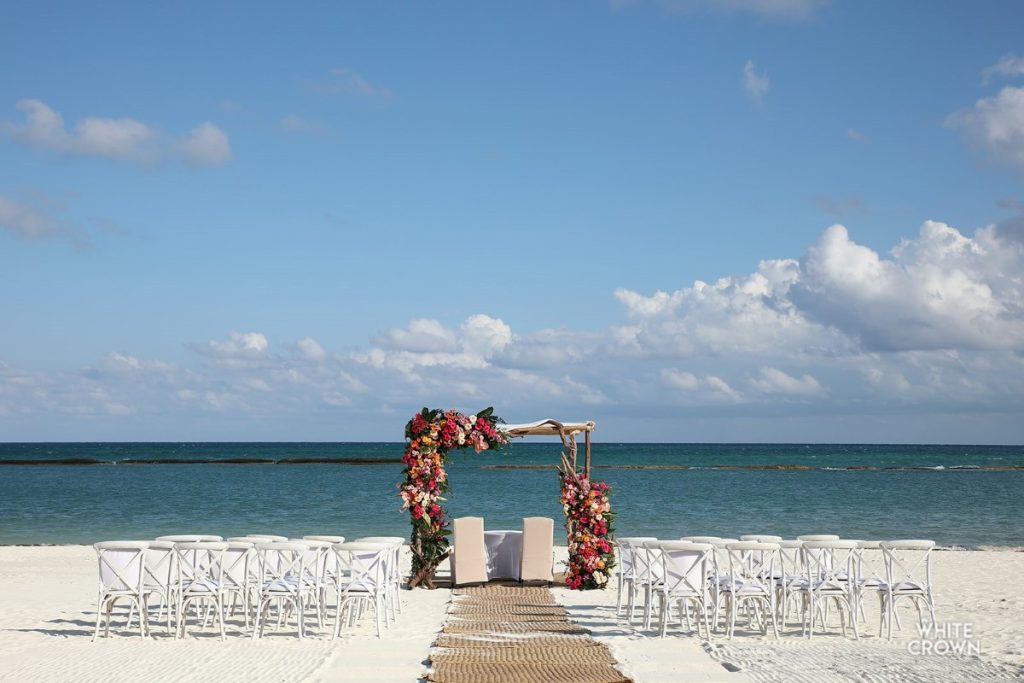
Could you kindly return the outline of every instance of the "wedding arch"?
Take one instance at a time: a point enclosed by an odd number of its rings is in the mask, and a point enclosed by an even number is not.
[[[408,585],[433,588],[436,569],[450,554],[450,522],[442,503],[448,487],[446,460],[450,450],[472,448],[477,452],[502,449],[513,438],[532,436],[559,436],[564,447],[558,472],[569,554],[566,572],[566,585],[581,590],[605,587],[614,566],[612,512],[610,502],[610,488],[606,483],[591,481],[591,433],[595,427],[595,422],[565,423],[551,419],[524,424],[507,425],[490,407],[474,415],[424,408],[406,424],[405,435],[407,441],[403,459],[405,480],[398,485],[404,509],[410,512],[411,529],[412,573]],[[582,433],[584,437],[584,464],[579,468],[576,436]]]

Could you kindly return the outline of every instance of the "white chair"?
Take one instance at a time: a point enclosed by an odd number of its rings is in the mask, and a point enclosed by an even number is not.
[[[779,558],[779,570],[775,579],[775,586],[777,603],[776,607],[784,628],[786,623],[790,605],[794,598],[801,599],[797,589],[806,584],[806,567],[804,562],[802,549],[804,542],[799,540],[784,540],[779,542],[780,549]]]
[[[177,623],[176,638],[185,637],[187,627],[187,609],[190,603],[204,604],[216,613],[222,640],[225,639],[223,589],[220,576],[223,564],[223,555],[229,544],[224,542],[202,541],[192,541],[175,543],[175,563],[177,570],[176,588],[177,598]],[[205,617],[202,622],[205,627]]]
[[[778,561],[780,548],[778,544],[749,541],[728,543],[725,547],[728,558],[729,570],[729,580],[718,582],[718,600],[724,601],[728,617],[728,637],[733,638],[737,613],[740,607],[746,607],[752,619],[757,618],[763,634],[767,634],[767,623],[770,618],[775,637],[779,636],[773,578]]]
[[[288,542],[257,543],[256,547],[261,573],[258,601],[252,639],[262,638],[272,605],[276,606],[278,614],[277,629],[281,627],[282,619],[294,609],[296,617],[298,638],[303,639],[305,626],[305,608],[311,601],[315,602],[317,586],[307,571],[307,561],[310,549],[306,543]]]
[[[324,556],[324,585],[334,585],[341,569],[338,565],[338,559],[336,553],[329,549]],[[321,541],[326,542],[332,545],[345,542],[345,536],[325,535],[309,535],[303,536],[303,540]],[[326,590],[320,596],[320,603],[326,607]]]
[[[828,603],[833,604],[840,616],[842,632],[845,637],[847,621],[851,624],[855,637],[859,640],[856,609],[857,601],[858,542],[853,540],[836,540],[832,541],[807,541],[803,543],[803,556],[806,568],[805,581],[794,588],[803,597],[803,633],[808,639],[812,638],[818,616],[823,630],[827,629]]]
[[[780,536],[772,535],[766,535],[748,534],[740,536],[740,541],[770,542],[775,543],[781,542],[784,539]]]
[[[886,580],[879,590],[881,613],[879,631],[880,635],[884,620],[887,624],[887,639],[891,640],[893,619],[897,617],[897,601],[903,597],[913,603],[917,611],[919,628],[924,629],[922,606],[927,609],[930,619],[930,625],[934,626],[936,622],[931,572],[931,553],[935,546],[934,540],[897,540],[880,542],[880,546],[884,556],[886,575]]]
[[[653,537],[628,537],[615,539],[614,543],[618,550],[617,555],[617,590],[616,617],[621,613],[623,589],[627,591],[627,607],[632,604],[636,578],[636,571],[634,557],[638,547],[642,549],[643,542],[658,540]]]
[[[319,535],[307,535],[302,537],[305,540],[325,541],[333,544],[345,542],[345,536]]]
[[[400,599],[402,582],[401,563],[401,554],[404,546],[405,538],[392,536],[359,537],[355,542],[388,544],[393,552],[386,560],[385,573],[385,579],[388,583],[389,590],[390,610],[394,619],[397,619],[397,613],[403,612]]]
[[[858,551],[857,592],[858,612],[860,620],[866,622],[867,618],[864,603],[864,596],[870,592],[881,593],[886,582],[885,558],[879,541],[858,540]],[[901,625],[897,617],[897,626]]]
[[[367,607],[372,607],[375,614],[377,638],[382,636],[382,614],[386,607],[388,587],[386,562],[393,549],[393,545],[381,543],[338,543],[332,547],[334,552],[338,554],[340,566],[349,568],[347,575],[339,579],[336,588],[336,604],[334,638],[339,638],[343,624],[353,625]]]
[[[710,639],[709,598],[708,582],[714,547],[708,544],[681,541],[659,543],[661,566],[661,580],[655,585],[655,592],[659,600],[659,624],[661,637],[665,637],[673,603],[678,603],[681,623],[685,622],[690,629],[690,605],[695,608],[697,623],[697,632],[700,636],[700,622],[704,622],[706,638]]]
[[[174,588],[175,582],[174,543],[169,541],[149,541],[145,558],[145,575],[143,581],[143,592],[148,614],[150,597],[158,596],[160,608],[157,615],[158,621],[164,615],[166,619],[166,631],[170,635],[173,614]]]
[[[206,535],[186,534],[184,535],[171,535],[158,537],[154,540],[176,543],[189,542],[219,542],[223,540],[221,536],[211,535]]]
[[[659,540],[643,542],[635,554],[634,561],[636,572],[636,586],[643,591],[644,600],[643,627],[646,631],[651,628],[651,620],[653,613],[653,597],[657,587],[660,583],[662,578],[661,574],[662,570],[661,553],[659,545]],[[629,615],[632,621],[632,608]]]
[[[249,541],[229,541],[221,557],[221,566],[218,574],[221,586],[223,600],[230,598],[230,605],[224,604],[226,614],[233,615],[240,604],[244,617],[244,627],[247,632],[250,626],[250,614],[257,584],[254,580],[257,573],[254,570],[256,562],[254,543]]]
[[[797,536],[797,540],[815,542],[840,540],[840,536],[831,534],[812,534],[808,535],[803,535]]]
[[[336,556],[331,549],[334,544],[327,540],[304,539],[299,540],[291,539],[291,543],[301,543],[307,546],[307,550],[305,562],[305,569],[307,580],[313,582],[315,587],[314,594],[318,624],[322,629],[325,611],[326,593],[328,582],[328,567],[335,565]]]
[[[138,608],[140,615],[139,625],[140,634],[144,639],[147,635],[148,615],[143,593],[145,558],[148,542],[130,541],[97,542],[93,547],[97,554],[98,564],[98,583],[97,616],[93,642],[98,638],[102,617],[106,616],[106,626],[105,635],[109,638],[111,617],[115,603],[123,599],[128,601],[133,608]]]
[[[716,631],[719,627],[719,620],[721,604],[719,590],[720,586],[730,581],[729,566],[729,554],[727,548],[727,544],[741,542],[737,538],[727,538],[707,537],[715,540],[705,541],[715,548],[712,557],[710,583],[714,608],[713,627]],[[691,537],[685,541],[696,537]]]
[[[552,567],[553,561],[553,540],[554,520],[546,517],[531,517],[523,519],[522,549],[520,567],[520,582],[531,581],[541,581],[551,584],[554,579]]]
[[[475,583],[486,583],[488,579],[487,570],[487,554],[484,539],[484,520],[480,517],[461,517],[453,520],[454,544],[451,560],[452,585],[457,586]]]
[[[708,544],[712,544],[717,541],[722,541],[721,537],[713,536],[689,536],[680,538],[678,541]]]
[[[285,536],[262,534],[249,534],[245,537],[251,539],[256,539],[261,542],[287,542],[290,540]]]
[[[637,591],[641,590],[639,575],[639,562],[646,563],[646,552],[643,547],[645,543],[658,541],[653,536],[635,536],[615,539],[615,543],[618,547],[618,587],[618,599],[615,604],[615,612],[616,616],[622,604],[623,588],[626,588],[626,618],[632,625]]]

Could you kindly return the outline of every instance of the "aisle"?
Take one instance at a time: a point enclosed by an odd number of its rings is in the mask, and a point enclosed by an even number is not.
[[[426,680],[436,683],[622,683],[632,682],[615,668],[616,661],[605,646],[592,639],[587,630],[568,621],[565,609],[557,604],[548,588],[489,585],[454,590],[446,622],[430,656],[431,669],[425,676]]]

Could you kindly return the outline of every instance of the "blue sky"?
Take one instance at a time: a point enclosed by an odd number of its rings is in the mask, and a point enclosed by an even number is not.
[[[472,409],[492,404],[511,422],[548,416],[598,419],[602,438],[614,440],[1024,442],[1024,44],[1019,3],[862,3],[807,0],[638,0],[631,2],[260,4],[33,3],[9,8],[0,31],[0,432],[3,440],[237,439],[398,439],[406,416],[424,404]]]

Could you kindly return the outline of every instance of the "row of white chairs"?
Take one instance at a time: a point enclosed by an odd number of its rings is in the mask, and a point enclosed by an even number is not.
[[[343,536],[306,536],[298,540],[269,534],[227,538],[208,535],[162,536],[152,541],[109,541],[95,544],[99,568],[96,629],[92,640],[98,638],[104,616],[108,636],[115,605],[123,600],[130,604],[125,628],[130,630],[135,611],[139,614],[139,635],[150,636],[150,604],[159,604],[158,620],[163,613],[167,632],[178,638],[186,636],[190,608],[203,629],[216,620],[222,640],[226,637],[225,620],[242,610],[244,630],[254,639],[262,636],[269,621],[275,617],[278,630],[294,618],[299,639],[305,636],[308,619],[315,617],[317,626],[323,629],[331,591],[334,597],[333,638],[339,637],[344,627],[354,625],[370,608],[374,611],[377,636],[396,619],[401,609],[400,592],[402,580],[399,566],[403,541],[402,537],[364,537],[348,543]]]
[[[637,606],[643,607],[643,628],[650,629],[656,599],[660,632],[664,638],[675,605],[681,622],[690,628],[690,608],[695,612],[698,636],[703,623],[705,638],[720,627],[731,638],[734,634],[737,615],[741,612],[766,635],[769,623],[776,637],[792,612],[799,611],[801,634],[811,639],[818,624],[825,631],[830,606],[836,608],[844,636],[848,625],[859,640],[858,622],[865,621],[864,597],[874,592],[879,599],[879,636],[884,630],[891,641],[894,623],[901,629],[897,603],[912,603],[917,611],[919,628],[924,628],[924,612],[932,625],[936,624],[930,555],[935,545],[931,540],[868,541],[840,539],[837,535],[806,535],[792,541],[769,535],[746,535],[734,540],[707,536],[686,537],[674,542],[648,537],[618,538],[618,595],[615,613],[621,613],[625,593],[627,618],[632,624]]]

